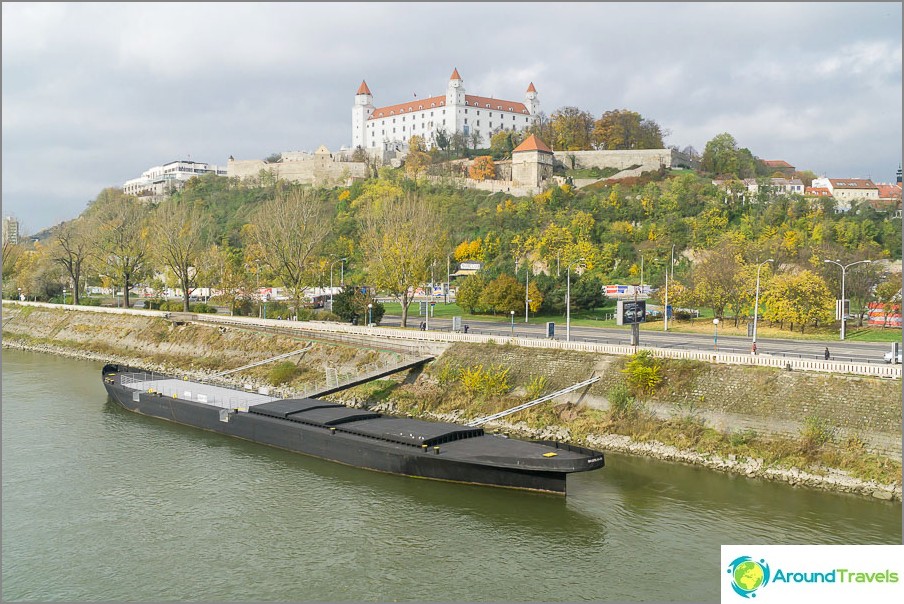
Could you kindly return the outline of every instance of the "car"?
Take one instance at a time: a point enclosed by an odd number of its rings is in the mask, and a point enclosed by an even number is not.
[[[884,358],[885,363],[889,363],[902,364],[902,353],[900,350],[896,355],[891,351],[885,353]]]

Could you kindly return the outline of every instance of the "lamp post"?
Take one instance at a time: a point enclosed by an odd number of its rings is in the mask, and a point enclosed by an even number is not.
[[[717,350],[717,346],[718,328],[719,321],[718,317],[713,319],[714,329],[714,350],[718,351]]]
[[[66,303],[66,299],[67,289],[65,288],[64,287],[62,291],[63,301],[63,305],[67,304]]]
[[[261,302],[262,299],[260,287],[260,261],[256,260],[257,269],[256,273],[257,283],[257,293],[259,300],[259,318],[263,317],[262,313]]]
[[[510,311],[511,317],[511,332],[512,338],[514,335],[514,318],[515,312],[516,311],[512,310]]]
[[[332,311],[333,297],[333,267],[336,262],[342,262],[344,270],[344,262],[348,258],[340,258],[333,261],[330,265],[330,299],[329,297],[330,305],[330,311]]]
[[[838,265],[842,270],[841,293],[841,306],[840,310],[841,318],[840,340],[845,340],[846,328],[846,318],[847,314],[845,311],[845,278],[846,270],[854,265],[873,262],[870,260],[863,260],[851,263],[847,265],[843,265],[838,261],[828,260],[824,260],[825,263],[830,263]]]
[[[570,341],[570,270],[572,266],[577,266],[584,261],[584,258],[580,258],[577,262],[572,264],[570,263],[567,268],[567,277],[566,306],[566,341]]]
[[[754,319],[753,332],[753,336],[752,340],[754,345],[756,343],[758,310],[758,304],[760,281],[760,270],[765,264],[774,262],[774,259],[769,259],[757,265],[757,271],[755,297]]]
[[[24,299],[22,293],[22,288],[20,287],[18,288],[17,289],[18,293],[18,297],[19,301],[24,301]]]
[[[372,325],[373,321],[372,320],[372,313],[373,305],[372,303],[368,303],[368,326]]]
[[[526,267],[525,293],[525,323],[529,323],[529,301],[530,303],[529,294],[529,264],[526,259],[525,263]]]

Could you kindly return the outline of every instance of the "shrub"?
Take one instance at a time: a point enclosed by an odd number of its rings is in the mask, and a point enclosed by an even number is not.
[[[610,405],[610,415],[616,419],[624,419],[633,417],[637,415],[638,408],[636,400],[625,383],[618,383],[608,390],[607,395]]]
[[[834,429],[827,420],[816,416],[809,416],[804,420],[804,424],[801,430],[800,445],[801,452],[808,455],[812,455],[834,439]]]
[[[628,385],[632,393],[637,397],[652,395],[662,381],[661,368],[661,360],[653,356],[649,350],[641,350],[630,357],[623,372],[626,376]]]
[[[450,384],[460,378],[460,372],[458,368],[448,363],[444,363],[440,368],[437,379],[440,385],[445,386]]]
[[[469,395],[482,394],[486,396],[497,396],[503,394],[509,390],[508,377],[509,369],[498,366],[494,366],[484,371],[483,364],[462,369],[460,373],[460,379],[465,390]]]
[[[534,400],[541,397],[548,386],[548,381],[546,377],[541,375],[542,376],[532,376],[527,386],[526,391],[528,400]]]
[[[293,362],[284,361],[276,365],[270,370],[269,375],[270,382],[274,385],[281,385],[289,382],[299,374],[299,369]]]

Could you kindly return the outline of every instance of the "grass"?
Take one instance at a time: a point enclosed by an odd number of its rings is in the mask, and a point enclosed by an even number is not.
[[[808,326],[802,335],[797,327],[792,333],[787,327],[783,329],[760,320],[757,325],[757,338],[824,341],[838,341],[840,328],[838,324],[816,327]],[[629,327],[616,326],[616,320],[603,318],[615,313],[616,308],[614,304],[590,310],[573,310],[571,314],[571,325],[583,327],[598,327],[623,329],[628,332]],[[497,321],[502,325],[511,325],[511,316],[506,314],[470,314],[454,303],[436,302],[431,318],[450,319],[455,316],[461,316],[463,321]],[[897,328],[865,327],[855,327],[848,323],[845,340],[864,342],[893,342],[902,340],[902,330]],[[713,316],[711,310],[703,309],[699,318],[688,320],[669,320],[669,332],[714,336]],[[718,329],[719,336],[747,337],[747,322],[741,320],[735,328],[733,319],[721,320]],[[564,326],[565,316],[560,314],[544,315],[531,313],[528,323],[541,325],[551,321]],[[415,327],[424,318],[419,313],[418,302],[409,306],[409,327]],[[641,331],[663,331],[663,323],[660,319],[641,324]],[[386,315],[401,316],[401,304],[394,302],[384,302]],[[523,310],[515,315],[515,326],[524,325]]]

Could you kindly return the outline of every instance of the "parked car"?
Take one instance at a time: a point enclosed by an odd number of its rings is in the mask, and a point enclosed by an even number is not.
[[[884,359],[885,363],[889,363],[902,364],[902,352],[899,351],[895,356],[892,351],[885,352]]]

